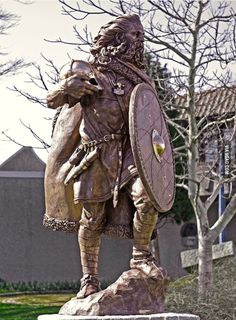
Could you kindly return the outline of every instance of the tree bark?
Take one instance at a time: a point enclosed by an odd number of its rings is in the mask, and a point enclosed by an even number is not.
[[[200,234],[198,241],[199,266],[198,267],[199,275],[198,288],[199,300],[203,300],[206,301],[210,295],[211,287],[212,289],[213,279],[213,271],[212,250],[212,243],[210,239],[206,236],[203,236],[204,235]]]

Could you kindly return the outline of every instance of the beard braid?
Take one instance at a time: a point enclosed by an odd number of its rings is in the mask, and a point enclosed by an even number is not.
[[[95,56],[95,64],[97,60],[99,62],[102,64],[106,64],[112,57],[116,57],[122,60],[122,61],[131,63],[140,69],[144,69],[145,66],[144,61],[143,53],[144,53],[143,43],[141,41],[137,41],[133,43],[128,43],[128,41],[124,40],[121,44],[117,46],[111,45],[101,48],[101,49]]]

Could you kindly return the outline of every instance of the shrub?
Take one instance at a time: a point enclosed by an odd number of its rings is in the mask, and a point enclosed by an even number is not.
[[[214,263],[214,283],[212,291],[209,294],[209,301],[198,302],[197,289],[197,273],[193,274],[180,279],[172,283],[168,289],[166,310],[169,312],[173,312],[192,313],[200,316],[200,320],[207,320],[211,319],[218,320],[233,320],[236,309],[236,275],[235,271],[236,263],[236,257],[231,258],[226,258],[219,260]]]

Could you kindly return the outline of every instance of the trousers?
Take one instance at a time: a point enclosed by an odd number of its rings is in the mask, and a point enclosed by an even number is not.
[[[83,203],[83,208],[78,237],[81,255],[81,261],[83,273],[84,274],[98,275],[98,259],[100,244],[100,238],[106,223],[105,208],[105,202],[99,202],[97,203]],[[149,252],[149,245],[152,233],[157,221],[158,213],[150,200],[139,176],[135,176],[124,186],[125,190],[133,202],[136,209],[133,222],[133,233],[134,237],[133,248],[133,255],[145,252]]]

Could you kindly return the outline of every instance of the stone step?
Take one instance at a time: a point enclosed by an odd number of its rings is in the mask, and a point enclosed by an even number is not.
[[[56,314],[46,315],[40,315],[37,320],[200,320],[199,316],[189,314],[173,313],[159,313],[161,314],[140,315],[136,315],[118,316],[120,315],[114,316],[76,316],[60,315]]]
[[[235,246],[233,242],[234,241],[229,241],[219,244],[213,245],[212,248],[212,252],[213,260],[219,259],[222,258],[229,256],[234,256],[235,254]],[[193,249],[189,250],[183,251],[181,253],[181,259],[182,267],[185,268],[197,265],[199,260],[198,257],[198,249]]]

